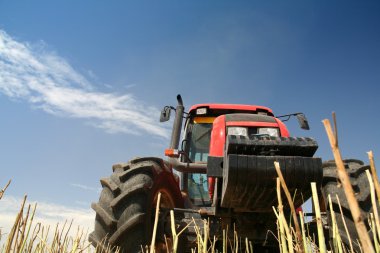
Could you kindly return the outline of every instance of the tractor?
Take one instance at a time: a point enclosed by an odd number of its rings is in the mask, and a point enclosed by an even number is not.
[[[296,207],[300,207],[311,195],[310,183],[315,182],[320,192],[324,225],[327,239],[331,233],[329,213],[327,206],[327,195],[331,194],[334,209],[336,213],[338,226],[344,244],[349,242],[343,226],[343,218],[352,233],[351,238],[355,245],[355,249],[359,249],[353,221],[349,211],[348,205],[336,174],[336,164],[332,161],[322,162],[321,158],[313,157],[319,145],[312,137],[291,137],[284,122],[295,116],[302,129],[309,130],[309,125],[304,113],[294,113],[276,117],[269,107],[250,105],[222,104],[196,104],[186,113],[181,95],[177,95],[177,107],[165,106],[160,115],[160,122],[168,121],[173,110],[175,115],[169,148],[165,150],[166,160],[155,157],[137,157],[126,163],[112,165],[113,172],[111,176],[100,180],[103,189],[98,202],[91,205],[96,213],[95,228],[88,240],[99,249],[106,246],[119,247],[120,252],[136,253],[144,251],[143,245],[149,245],[151,241],[158,196],[160,192],[159,212],[155,243],[156,252],[168,252],[171,242],[170,210],[174,210],[176,223],[180,228],[192,221],[202,226],[202,220],[207,220],[211,237],[222,238],[224,231],[236,231],[240,237],[249,239],[259,252],[278,252],[276,219],[272,207],[277,206],[275,161],[279,162],[281,171]],[[364,172],[366,168],[360,160],[344,160],[346,168],[357,195],[364,220],[371,208],[370,195]],[[178,252],[189,252],[194,245],[195,231],[188,227],[182,235],[178,247]],[[340,203],[345,212],[339,213],[336,196],[340,197]],[[284,202],[284,211],[290,213],[290,208]],[[313,228],[313,219],[309,225]]]

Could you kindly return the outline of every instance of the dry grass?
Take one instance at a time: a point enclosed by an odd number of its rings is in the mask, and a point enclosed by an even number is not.
[[[57,225],[55,228],[47,227],[40,223],[35,223],[33,222],[37,207],[37,203],[33,206],[30,205],[26,206],[26,196],[25,196],[20,208],[19,212],[16,216],[14,224],[10,232],[5,235],[1,235],[1,242],[0,252],[8,253],[12,252],[36,252],[65,253],[94,252],[87,240],[87,233],[82,229],[78,228],[75,236],[69,236],[69,232],[74,229],[72,227],[72,222],[66,222],[61,228]]]
[[[1,244],[0,251],[5,253],[14,252],[28,252],[72,253],[87,252],[116,252],[119,250],[103,244],[96,249],[87,241],[87,233],[80,229],[77,229],[76,236],[67,236],[72,229],[72,222],[66,224],[59,230],[58,225],[54,228],[46,227],[39,223],[34,224],[33,219],[36,213],[37,205],[31,206],[26,206],[26,196],[21,204],[19,213],[16,216],[12,230],[6,236],[2,235],[0,239]],[[289,223],[284,214],[282,206],[280,178],[277,179],[278,204],[278,208],[272,207],[277,218],[278,231],[272,231],[279,236],[277,238],[281,253],[304,252],[326,252],[325,238],[322,229],[319,228],[320,214],[315,185],[312,184],[313,199],[318,227],[318,233],[315,235],[310,232],[306,221],[302,212],[298,213],[302,240],[299,240],[294,225]],[[210,237],[207,221],[204,220],[203,230],[197,226],[195,222],[190,222],[189,226],[193,226],[197,233],[196,242],[197,247],[191,250],[195,253],[213,253],[218,252],[215,247],[217,240],[221,240],[222,249],[218,249],[224,253],[231,252],[238,253],[236,252],[250,253],[254,252],[254,245],[245,238],[239,238],[235,230],[232,238],[227,238],[228,231],[224,231],[223,238]],[[376,252],[380,252],[380,222],[376,202],[380,203],[380,199],[376,197],[374,184],[373,180],[378,176],[373,177],[368,170],[367,175],[370,187],[374,213],[370,214],[370,226],[374,232],[373,235],[374,247]],[[330,244],[332,247],[331,252],[341,253],[346,252],[353,252],[352,245],[347,246],[343,244],[337,229],[337,225],[335,219],[335,214],[330,205],[333,234]],[[172,233],[173,237],[170,252],[177,252],[178,239],[185,230],[177,231],[174,222],[174,214],[172,210],[171,214],[172,220]],[[1,198],[5,190],[0,190]],[[155,250],[151,248],[148,252],[153,253]]]

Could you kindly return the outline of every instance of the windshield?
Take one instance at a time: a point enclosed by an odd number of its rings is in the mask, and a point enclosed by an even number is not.
[[[207,162],[207,157],[208,159],[210,141],[212,125],[211,123],[203,123],[199,124],[195,122],[192,126],[190,142],[189,154],[189,158],[194,162]]]

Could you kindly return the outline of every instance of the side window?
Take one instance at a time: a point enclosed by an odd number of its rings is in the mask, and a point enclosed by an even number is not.
[[[209,154],[210,139],[211,139],[212,122],[214,118],[208,118],[206,119],[195,120],[191,123],[191,132],[189,135],[189,158],[194,162],[206,162]],[[195,205],[206,206],[211,204],[208,192],[208,182],[206,174],[192,173],[188,173],[188,190],[189,196],[192,201]]]

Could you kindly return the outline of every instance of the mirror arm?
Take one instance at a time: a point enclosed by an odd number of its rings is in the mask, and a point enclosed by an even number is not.
[[[296,116],[304,113],[299,112],[298,113],[286,114],[287,115],[274,116],[277,118],[286,118],[286,119],[282,121],[287,121],[289,120],[291,116]]]
[[[281,121],[285,122],[288,121],[292,115],[288,115],[286,116],[279,116],[284,118],[286,118]],[[279,118],[278,116],[277,118]]]
[[[281,121],[285,121],[284,122],[289,120],[291,116],[296,116],[298,120],[300,127],[305,130],[309,130],[310,128],[308,124],[308,122],[304,113],[299,112],[297,113],[289,114],[278,116],[275,117],[278,118],[286,118]]]
[[[176,111],[176,108],[172,106],[165,106],[164,109],[170,108],[171,110]]]

